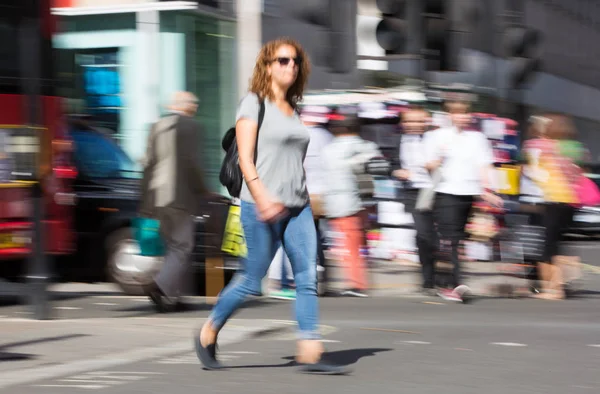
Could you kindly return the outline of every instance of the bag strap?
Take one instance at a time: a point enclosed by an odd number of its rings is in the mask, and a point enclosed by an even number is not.
[[[265,104],[264,100],[259,98],[260,107],[259,111],[258,122],[256,140],[255,144],[254,159],[254,163],[256,164],[257,159],[258,141],[260,129],[262,125],[264,119],[265,111]]]

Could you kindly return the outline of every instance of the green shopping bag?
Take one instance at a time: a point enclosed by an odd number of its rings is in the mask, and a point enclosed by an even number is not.
[[[139,217],[133,219],[133,224],[134,239],[138,242],[140,249],[140,254],[143,256],[163,256],[165,252],[165,247],[164,242],[160,234],[160,221],[151,218]]]

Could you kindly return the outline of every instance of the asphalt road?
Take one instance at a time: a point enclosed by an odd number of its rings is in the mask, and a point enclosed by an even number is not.
[[[99,392],[108,394],[135,393],[294,393],[330,393],[336,389],[344,393],[534,393],[600,393],[600,320],[599,293],[590,292],[580,298],[561,302],[531,300],[485,299],[470,305],[449,304],[433,298],[322,299],[321,305],[323,332],[328,352],[325,357],[353,367],[351,376],[333,377],[300,375],[291,361],[294,350],[294,329],[222,347],[220,351],[223,361],[231,367],[227,371],[209,372],[201,369],[192,350],[165,358],[150,359],[110,369],[94,371],[12,387],[5,392],[52,394]],[[122,297],[118,299],[90,296],[64,299],[56,305],[81,309],[58,309],[61,314],[70,318],[152,313],[150,306],[141,299]],[[242,318],[291,320],[292,310],[289,301],[253,301],[235,317]],[[193,302],[189,311],[163,316],[168,319],[196,316],[201,319],[208,315],[208,308]],[[1,315],[9,315],[14,307],[0,308]]]

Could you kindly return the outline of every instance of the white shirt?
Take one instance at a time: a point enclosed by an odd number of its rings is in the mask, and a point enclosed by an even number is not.
[[[417,189],[430,188],[432,185],[431,177],[425,167],[427,163],[426,158],[426,153],[424,141],[424,137],[420,135],[403,134],[402,137],[400,147],[400,154],[401,168],[408,170],[410,174],[409,180],[412,187]]]
[[[310,135],[310,140],[304,162],[304,166],[306,177],[306,183],[309,194],[314,194],[319,195],[324,193],[327,184],[324,173],[321,156],[323,148],[333,140],[333,135],[325,128],[318,126],[312,126],[308,128]]]
[[[435,192],[455,195],[473,196],[482,194],[482,178],[484,169],[492,165],[494,161],[491,145],[483,133],[476,131],[463,131],[459,133],[456,127],[442,128],[426,133],[425,140],[427,162],[434,161],[442,157],[446,157],[441,166],[441,179],[435,188]]]

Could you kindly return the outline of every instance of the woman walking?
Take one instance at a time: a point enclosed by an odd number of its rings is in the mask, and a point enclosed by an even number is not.
[[[316,276],[317,244],[316,232],[305,182],[303,163],[309,141],[309,133],[297,113],[297,103],[301,100],[311,67],[304,51],[296,41],[284,38],[272,41],[264,45],[259,53],[251,81],[250,92],[240,103],[236,118],[236,137],[239,153],[239,164],[245,180],[241,192],[241,220],[247,244],[247,256],[243,261],[243,268],[236,277],[222,292],[208,320],[195,338],[197,356],[206,369],[223,368],[217,359],[216,346],[218,333],[247,296],[261,294],[261,280],[266,274],[277,248],[281,242],[290,260],[296,284],[296,316],[299,328],[296,360],[301,366],[301,371],[306,372],[339,374],[345,372],[343,367],[324,363],[321,359],[323,349],[318,330],[318,305]],[[264,103],[264,121],[258,131],[259,110]]]
[[[545,232],[545,241],[542,259],[538,264],[538,269],[542,290],[535,298],[551,300],[560,300],[565,298],[564,283],[562,268],[560,262],[562,236],[571,224],[575,210],[573,206],[579,203],[577,188],[578,183],[584,175],[578,165],[584,158],[585,150],[582,144],[576,140],[576,130],[571,120],[565,116],[561,115],[550,114],[545,116],[532,117],[530,132],[534,138],[530,139],[523,144],[523,151],[528,163],[524,169],[524,174],[539,186],[545,201],[545,210],[542,221]]]

